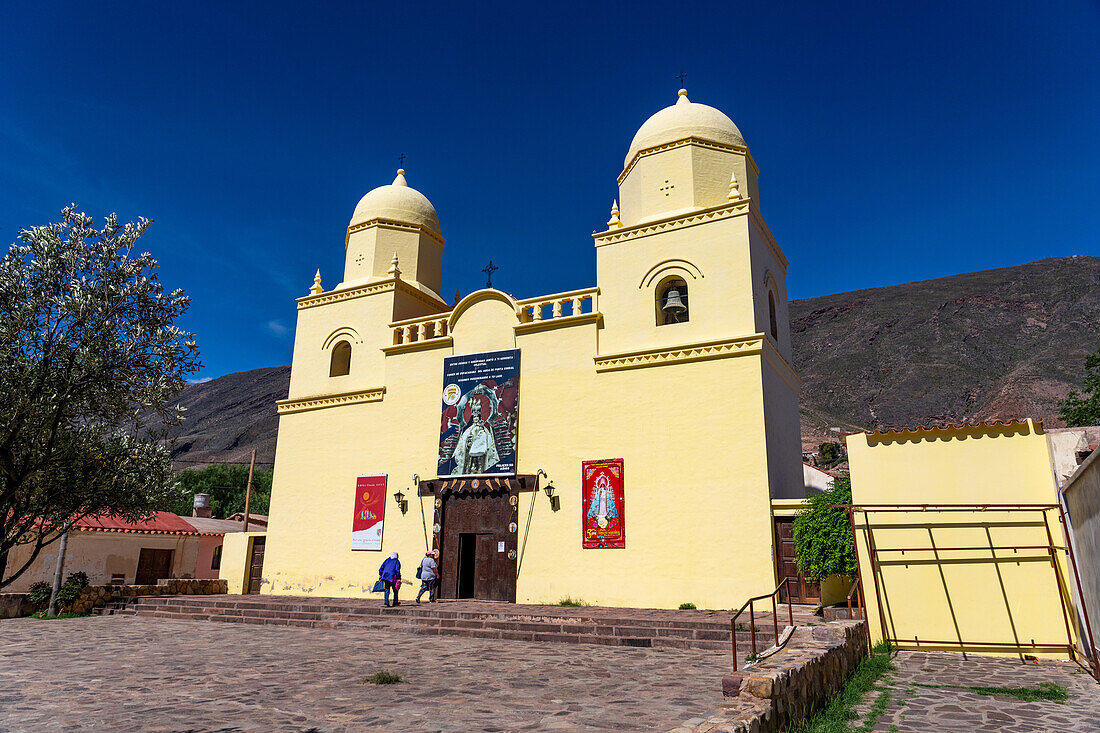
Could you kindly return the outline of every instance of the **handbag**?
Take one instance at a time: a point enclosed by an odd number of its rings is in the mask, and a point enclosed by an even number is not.
[[[380,593],[384,591],[385,587],[383,579],[378,579],[372,588],[372,592],[376,593]]]
[[[395,591],[399,589],[402,583],[402,579],[398,578],[393,582],[393,584]]]
[[[423,567],[421,566],[417,568],[416,573],[416,579],[421,580],[422,580],[422,575]]]

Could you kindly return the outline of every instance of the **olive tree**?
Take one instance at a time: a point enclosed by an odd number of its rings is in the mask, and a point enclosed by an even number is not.
[[[163,440],[168,426],[182,420],[182,409],[168,406],[200,365],[194,337],[174,324],[188,310],[189,298],[180,290],[166,293],[156,274],[158,263],[149,253],[134,254],[135,245],[152,221],[143,218],[122,225],[112,213],[99,229],[92,218],[70,206],[62,210],[60,222],[23,229],[0,262],[0,589],[17,579],[69,523],[104,513],[138,521],[174,497],[170,457]],[[12,549],[23,544],[30,552],[12,556]]]

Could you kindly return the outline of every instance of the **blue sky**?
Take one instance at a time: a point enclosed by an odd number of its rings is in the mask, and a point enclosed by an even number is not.
[[[761,168],[761,209],[789,259],[789,297],[800,298],[1075,254],[1100,255],[1100,42],[1100,9],[1094,2],[848,3],[588,4],[407,3],[401,9],[355,4],[21,3],[4,8],[0,49],[0,235],[10,242],[19,228],[51,221],[69,200],[91,214],[154,218],[143,244],[160,260],[165,284],[186,289],[195,300],[184,325],[198,334],[207,376],[290,362],[296,298],[305,294],[317,267],[330,287],[342,274],[344,232],[356,202],[369,189],[392,180],[399,153],[407,154],[408,181],[435,203],[446,239],[443,297],[483,286],[482,269],[490,258],[501,267],[494,283],[521,298],[593,285],[595,276],[591,231],[603,227],[629,140],[648,115],[674,102],[681,70],[692,100],[721,108],[738,124]]]

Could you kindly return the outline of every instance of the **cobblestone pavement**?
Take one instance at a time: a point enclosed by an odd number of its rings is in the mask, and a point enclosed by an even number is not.
[[[360,731],[666,730],[721,702],[720,679],[727,670],[727,654],[703,651],[648,649],[392,634],[367,630],[326,630],[268,626],[247,626],[154,618],[108,616],[53,620],[19,619],[0,621],[0,732],[69,730],[130,731]],[[404,683],[380,686],[362,683],[363,678],[382,669],[402,676]]]
[[[885,712],[874,727],[874,731],[934,733],[999,731],[1024,732],[1100,732],[1100,684],[1074,664],[1054,661],[1023,662],[1015,658],[991,657],[943,653],[898,652],[894,660],[897,670],[889,675],[889,702]],[[920,685],[940,685],[1004,687],[1035,687],[1041,683],[1055,683],[1066,688],[1070,698],[1064,703],[1041,701],[1027,702],[1014,697],[980,695],[972,691],[947,687],[926,687]],[[880,691],[874,690],[857,710],[861,723]]]

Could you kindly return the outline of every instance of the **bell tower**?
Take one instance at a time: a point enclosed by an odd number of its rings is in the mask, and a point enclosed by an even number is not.
[[[602,327],[598,339],[598,363],[655,364],[722,359],[715,387],[735,393],[739,404],[760,406],[765,436],[769,481],[775,496],[801,490],[798,401],[799,380],[792,366],[786,286],[787,261],[766,224],[759,207],[758,170],[742,134],[729,117],[713,107],[691,102],[682,88],[674,104],[653,114],[639,129],[631,142],[618,183],[619,193],[605,231],[594,234]],[[744,354],[749,360],[725,358]]]

